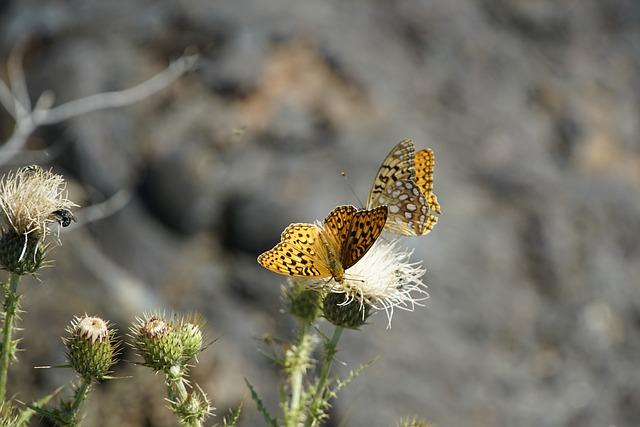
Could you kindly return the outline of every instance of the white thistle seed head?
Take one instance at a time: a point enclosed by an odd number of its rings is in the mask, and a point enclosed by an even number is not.
[[[47,224],[59,221],[59,212],[70,212],[70,208],[78,206],[67,198],[66,184],[63,177],[45,170],[38,166],[29,166],[22,168],[15,172],[11,172],[0,180],[0,205],[3,215],[3,222],[2,226],[5,231],[12,230],[19,235],[29,235],[39,238],[45,237],[48,231]]]
[[[328,282],[324,282],[323,288],[330,293],[344,294],[344,305],[357,301],[363,308],[366,303],[376,310],[385,311],[388,319],[388,327],[390,327],[395,308],[413,312],[416,306],[423,306],[422,301],[429,298],[427,287],[422,280],[426,271],[420,262],[410,262],[411,251],[400,248],[397,239],[389,242],[379,238],[368,252],[354,265],[345,271],[344,280],[340,283],[332,279]],[[315,281],[315,287],[321,282]]]

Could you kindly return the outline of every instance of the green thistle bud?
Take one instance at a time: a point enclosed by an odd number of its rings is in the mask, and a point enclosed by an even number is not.
[[[63,339],[67,349],[68,362],[81,377],[88,380],[100,380],[110,373],[110,368],[115,364],[118,347],[113,338],[113,332],[110,328],[108,323],[97,317],[90,317],[85,315],[83,318],[76,317],[67,329],[69,336]]]
[[[35,272],[42,264],[46,250],[40,238],[29,235],[21,235],[10,229],[0,235],[0,263],[5,270],[17,274],[22,275]]]
[[[190,391],[182,403],[172,402],[174,412],[180,421],[182,425],[193,425],[194,422],[203,421],[207,416],[211,414],[212,409],[209,400],[203,391],[199,388]]]
[[[289,286],[285,288],[285,295],[289,309],[291,314],[303,321],[310,322],[314,321],[320,313],[321,301],[321,295],[319,291],[307,288],[301,280],[293,279],[288,279]]]
[[[323,307],[323,313],[325,318],[334,325],[351,329],[357,329],[365,323],[370,314],[370,305],[366,303],[361,304],[355,300],[351,301],[347,304],[342,304],[346,301],[344,294],[330,293],[324,298]]]
[[[183,348],[183,352],[185,360],[188,360],[198,355],[203,349],[202,347],[203,343],[203,335],[200,327],[197,323],[186,322],[182,324],[180,329]]]
[[[157,371],[161,371],[168,373],[172,367],[184,363],[184,350],[181,327],[176,330],[174,323],[163,319],[158,315],[144,315],[142,319],[137,319],[137,324],[132,326],[131,332],[134,342],[133,346],[144,360],[146,365]]]

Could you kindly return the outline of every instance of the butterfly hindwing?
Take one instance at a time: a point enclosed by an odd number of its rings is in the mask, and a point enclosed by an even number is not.
[[[415,154],[415,181],[419,188],[427,199],[430,209],[431,210],[439,214],[441,212],[439,203],[436,196],[433,192],[434,173],[435,163],[435,153],[430,149],[423,149]]]
[[[258,262],[264,267],[274,272],[291,276],[314,277],[330,277],[331,273],[327,265],[325,251],[320,237],[321,229],[313,224],[290,224],[282,233],[280,242],[272,249],[261,254],[258,258]]]

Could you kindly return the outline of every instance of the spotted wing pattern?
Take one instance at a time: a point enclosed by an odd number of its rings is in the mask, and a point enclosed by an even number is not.
[[[263,267],[276,273],[292,276],[313,277],[332,277],[326,258],[326,251],[323,246],[320,234],[322,230],[314,224],[304,224],[296,223],[288,226],[281,235],[281,241],[272,249],[263,253],[258,257],[258,261]]]
[[[412,179],[414,172],[414,161],[415,149],[412,141],[407,138],[396,145],[385,158],[380,167],[369,194],[368,202],[368,206],[386,204],[388,196],[387,188],[394,188],[396,183]]]
[[[427,198],[430,210],[439,214],[442,212],[436,196],[433,192],[434,173],[435,163],[435,153],[430,149],[424,149],[415,154],[415,181],[421,191],[425,196]]]
[[[355,264],[372,246],[383,230],[387,217],[387,207],[383,206],[368,210],[358,211],[354,206],[338,206],[325,218],[322,228],[313,224],[291,224],[282,233],[280,243],[270,250],[265,252],[258,257],[259,264],[272,271],[283,275],[321,278],[333,276],[340,281],[344,270]]]
[[[429,205],[424,194],[420,190],[415,181],[415,171],[414,166],[415,152],[412,140],[403,140],[392,149],[381,165],[370,192],[367,207],[372,208],[378,206],[388,206],[388,219],[386,223],[386,230],[397,234],[413,236],[427,234],[434,226],[429,210]]]
[[[337,255],[339,260],[342,252],[343,243],[347,241],[353,219],[357,210],[354,206],[348,205],[336,206],[323,221],[323,231],[327,237],[326,239],[328,244],[332,246],[331,250]]]
[[[341,254],[341,263],[344,269],[348,269],[364,256],[373,245],[384,229],[388,214],[387,206],[380,206],[369,210],[361,210],[354,213],[350,225],[346,240],[342,241]]]

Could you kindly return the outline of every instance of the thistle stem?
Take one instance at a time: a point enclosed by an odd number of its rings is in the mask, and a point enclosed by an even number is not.
[[[325,345],[325,352],[318,383],[313,399],[310,405],[310,410],[316,412],[323,402],[325,398],[328,379],[331,367],[333,363],[334,357],[337,352],[337,345],[344,329],[344,327],[336,326],[331,338]],[[305,427],[312,427],[316,426],[318,422],[317,418],[310,414],[305,421]]]
[[[286,427],[298,427],[300,420],[300,403],[302,392],[302,388],[304,372],[307,363],[302,363],[298,362],[296,365],[296,369],[292,372],[290,380],[291,390],[291,397],[289,414],[291,414],[286,421]],[[309,329],[310,323],[306,321],[300,321],[300,328],[299,337],[297,345],[298,351],[306,351],[303,348]]]
[[[177,411],[179,406],[183,405],[189,397],[189,394],[186,388],[183,369],[179,366],[175,366],[166,373],[167,396],[171,402],[171,407],[178,418],[181,425],[185,427],[202,427],[202,419],[198,418],[194,418],[184,421],[179,417]]]
[[[70,418],[75,424],[73,425],[78,425],[77,421],[78,419],[78,414],[81,406],[88,396],[90,388],[92,381],[91,379],[83,378],[80,384],[75,392],[74,399],[70,409]]]
[[[4,309],[5,313],[4,319],[2,345],[0,355],[0,402],[4,402],[6,394],[6,387],[9,365],[13,355],[13,349],[12,336],[15,316],[17,309],[19,296],[17,293],[17,287],[21,276],[15,273],[11,273],[10,277],[9,286],[5,287]]]

